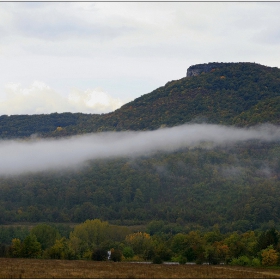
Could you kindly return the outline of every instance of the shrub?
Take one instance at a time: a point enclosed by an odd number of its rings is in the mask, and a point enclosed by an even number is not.
[[[183,256],[179,256],[178,259],[179,264],[184,265],[182,264],[186,264],[187,260],[187,258]]]
[[[246,266],[251,265],[251,263],[250,259],[246,256],[241,256],[237,258],[233,258],[231,262],[230,263],[231,265],[235,265]]]
[[[111,260],[115,262],[120,262],[122,258],[122,254],[120,250],[114,249],[111,250],[110,260]]]
[[[162,264],[163,262],[160,256],[159,255],[155,255],[153,258],[152,263],[155,264]]]
[[[108,254],[107,250],[101,248],[97,248],[93,250],[92,255],[92,260],[97,261],[106,261],[108,258]]]
[[[134,254],[134,252],[132,248],[127,246],[127,247],[124,248],[122,254],[123,252],[123,255],[126,259],[133,258]]]
[[[203,264],[203,260],[201,259],[196,259],[195,262],[197,265],[202,265]]]
[[[261,261],[257,258],[253,258],[252,262],[251,263],[252,266],[256,267],[261,265]]]

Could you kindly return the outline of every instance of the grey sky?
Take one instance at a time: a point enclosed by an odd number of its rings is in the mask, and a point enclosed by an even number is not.
[[[69,111],[73,112],[100,113],[114,110],[123,104],[153,90],[169,81],[183,78],[189,65],[200,63],[215,62],[254,62],[269,66],[280,67],[279,49],[280,45],[280,2],[177,2],[110,2],[106,3],[96,2],[33,2],[20,2],[6,3],[0,2],[0,114],[45,113]]]

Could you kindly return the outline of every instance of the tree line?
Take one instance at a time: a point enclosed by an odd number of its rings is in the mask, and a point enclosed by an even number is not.
[[[222,264],[257,266],[275,266],[280,265],[280,238],[279,231],[273,228],[263,231],[229,232],[225,234],[221,233],[218,226],[214,226],[211,231],[190,231],[186,233],[167,234],[157,230],[162,226],[162,221],[153,221],[149,223],[145,231],[135,231],[129,227],[109,224],[107,221],[96,220],[87,220],[83,223],[77,225],[66,233],[65,229],[49,224],[39,224],[30,229],[22,227],[0,227],[1,257],[20,258],[67,259],[80,259],[100,261],[151,261],[155,263],[161,263],[165,261],[179,262],[181,264],[188,262],[216,264]]]

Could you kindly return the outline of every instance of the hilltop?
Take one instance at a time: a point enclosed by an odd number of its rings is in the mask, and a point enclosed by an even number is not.
[[[187,77],[169,82],[165,85],[126,104],[113,112],[99,115],[95,114],[68,113],[43,115],[16,115],[0,117],[0,138],[7,138],[28,137],[33,134],[37,134],[43,137],[72,135],[92,132],[107,131],[140,130],[153,130],[165,126],[170,127],[186,123],[199,123],[204,122],[208,123],[241,126],[248,126],[267,122],[275,124],[280,124],[280,69],[253,63],[210,63],[189,66]]]

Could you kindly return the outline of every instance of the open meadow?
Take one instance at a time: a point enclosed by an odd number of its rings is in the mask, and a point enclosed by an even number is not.
[[[122,262],[118,263],[110,262],[78,261],[60,260],[24,259],[23,259],[0,258],[0,278],[8,279],[31,278],[35,279],[44,278],[44,279],[57,278],[71,279],[76,278],[110,278],[131,279],[135,278],[150,279],[183,279],[190,278],[194,279],[209,278],[239,279],[243,278],[247,279],[280,278],[280,269],[250,268],[227,266],[195,265],[179,265],[130,263]]]

